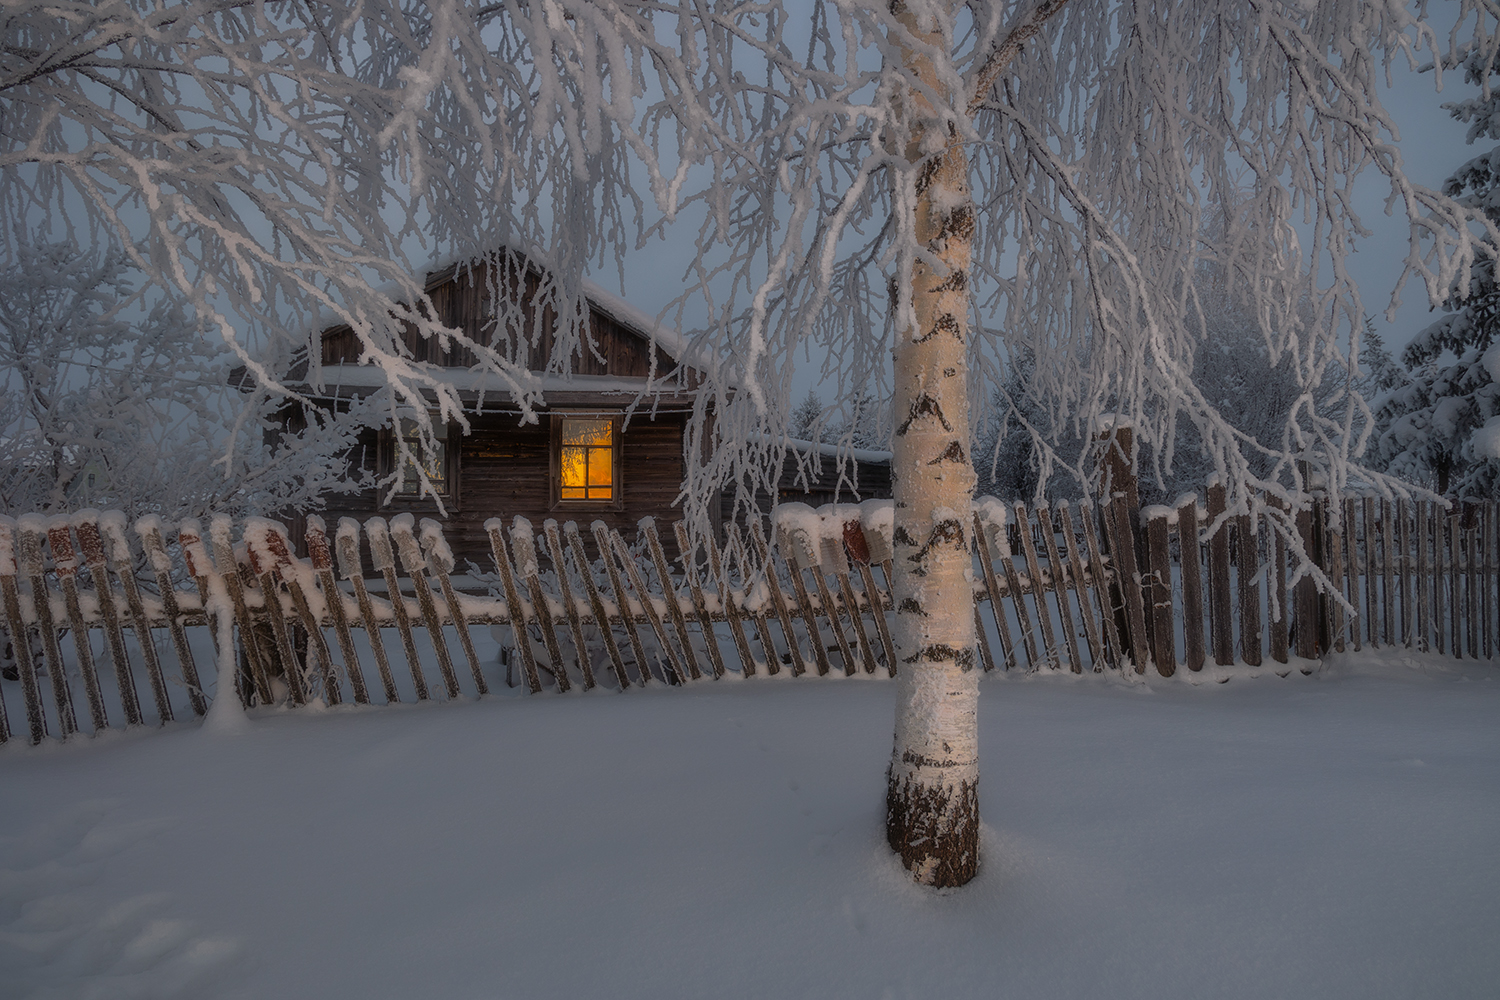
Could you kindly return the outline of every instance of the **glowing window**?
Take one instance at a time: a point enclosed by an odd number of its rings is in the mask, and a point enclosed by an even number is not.
[[[615,499],[615,473],[614,420],[607,417],[563,417],[561,421],[559,451],[560,499],[566,501],[610,501]]]

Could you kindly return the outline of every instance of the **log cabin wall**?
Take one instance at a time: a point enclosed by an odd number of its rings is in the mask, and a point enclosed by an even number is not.
[[[524,516],[540,529],[545,519],[574,520],[584,527],[597,519],[633,538],[636,522],[648,514],[666,520],[676,518],[674,503],[685,476],[683,445],[685,417],[677,414],[660,415],[653,421],[637,414],[624,429],[621,439],[623,505],[551,504],[551,431],[545,416],[539,425],[518,426],[514,413],[471,416],[471,433],[450,439],[458,448],[455,498],[444,499],[448,516],[439,515],[435,501],[397,498],[383,505],[376,490],[329,496],[323,515],[331,525],[345,515],[361,521],[374,515],[389,517],[404,512],[440,520],[461,570],[466,559],[482,567],[492,564],[488,537],[482,525],[488,518]],[[356,460],[367,472],[378,469],[378,434],[368,432]],[[675,539],[668,531],[661,540],[675,557]]]

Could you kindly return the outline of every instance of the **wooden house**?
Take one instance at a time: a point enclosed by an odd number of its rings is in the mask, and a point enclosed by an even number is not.
[[[484,345],[504,349],[540,377],[545,391],[539,422],[521,423],[521,409],[508,392],[495,390],[466,348],[442,354],[438,343],[410,332],[404,344],[415,359],[447,367],[466,407],[467,434],[457,422],[438,428],[440,454],[425,468],[441,499],[421,495],[416,472],[409,468],[394,496],[387,487],[328,496],[323,516],[331,523],[344,516],[360,519],[410,512],[415,516],[440,518],[459,563],[490,564],[489,540],[483,526],[488,518],[524,516],[539,528],[545,520],[576,521],[583,528],[599,519],[631,538],[640,519],[650,514],[667,523],[679,517],[675,504],[686,474],[687,427],[702,379],[674,330],[651,336],[651,319],[601,288],[586,286],[589,309],[587,343],[574,352],[566,372],[545,372],[554,344],[555,319],[550,310],[531,308],[543,276],[533,267],[522,267],[494,282],[486,263],[445,268],[430,275],[425,288],[442,321]],[[359,343],[347,326],[326,329],[321,336],[321,390],[306,385],[306,366],[287,380],[330,407],[385,385],[381,372],[359,364]],[[889,463],[873,453],[856,474],[839,476],[832,459],[819,454],[811,480],[790,455],[783,468],[781,498],[823,503],[840,486],[840,500],[889,495]],[[357,470],[387,480],[394,470],[395,435],[415,429],[388,427],[364,432],[351,460]],[[518,297],[528,330],[504,332],[488,299],[495,288],[508,288]],[[661,530],[663,544],[675,551],[673,532]],[[767,512],[773,501],[769,496],[756,498]],[[855,478],[870,488],[849,489]]]

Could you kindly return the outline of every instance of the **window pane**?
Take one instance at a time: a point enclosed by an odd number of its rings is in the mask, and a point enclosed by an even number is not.
[[[587,449],[578,447],[563,447],[561,454],[561,480],[564,488],[583,487],[587,482]]]
[[[588,471],[588,482],[591,487],[610,487],[613,481],[612,458],[612,448],[607,448],[589,448]]]
[[[564,418],[561,434],[563,446],[612,446],[612,430],[613,420],[607,419]]]
[[[400,422],[400,433],[403,443],[412,457],[403,466],[400,493],[416,495],[421,493],[421,477],[418,471],[418,466],[425,471],[432,489],[438,494],[447,495],[446,470],[447,424],[433,416],[433,429],[436,440],[433,453],[429,456],[423,454],[421,439],[416,422],[404,417]]]

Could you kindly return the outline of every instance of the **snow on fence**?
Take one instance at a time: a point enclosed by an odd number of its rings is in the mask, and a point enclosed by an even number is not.
[[[71,517],[0,517],[0,601],[15,674],[0,689],[0,740],[10,739],[9,703],[24,706],[30,742],[207,712],[206,670],[247,705],[419,700],[489,693],[472,629],[501,625],[527,690],[686,684],[707,674],[856,673],[895,675],[898,666],[889,630],[892,522],[889,501],[817,509],[791,503],[776,509],[769,538],[759,522],[708,541],[697,562],[668,557],[652,519],[642,520],[634,547],[607,526],[546,523],[540,537],[524,519],[486,521],[497,581],[483,594],[454,580],[454,558],[436,521],[344,519],[331,539],[321,519],[309,515],[301,559],[281,523],[251,518],[236,528],[227,518],[183,522],[174,533],[152,516],[128,528],[123,514],[85,511]],[[1165,675],[1214,663],[1313,660],[1324,651],[1395,644],[1492,659],[1497,642],[1497,506],[1347,498],[1296,513],[1301,540],[1339,596],[1296,574],[1284,540],[1251,515],[1226,516],[1223,489],[1210,488],[1206,510],[1194,498],[1137,513],[1124,502],[1034,508],[986,498],[975,503],[972,535],[978,658],[984,669],[1156,670]],[[679,552],[691,551],[681,523],[674,526]]]

